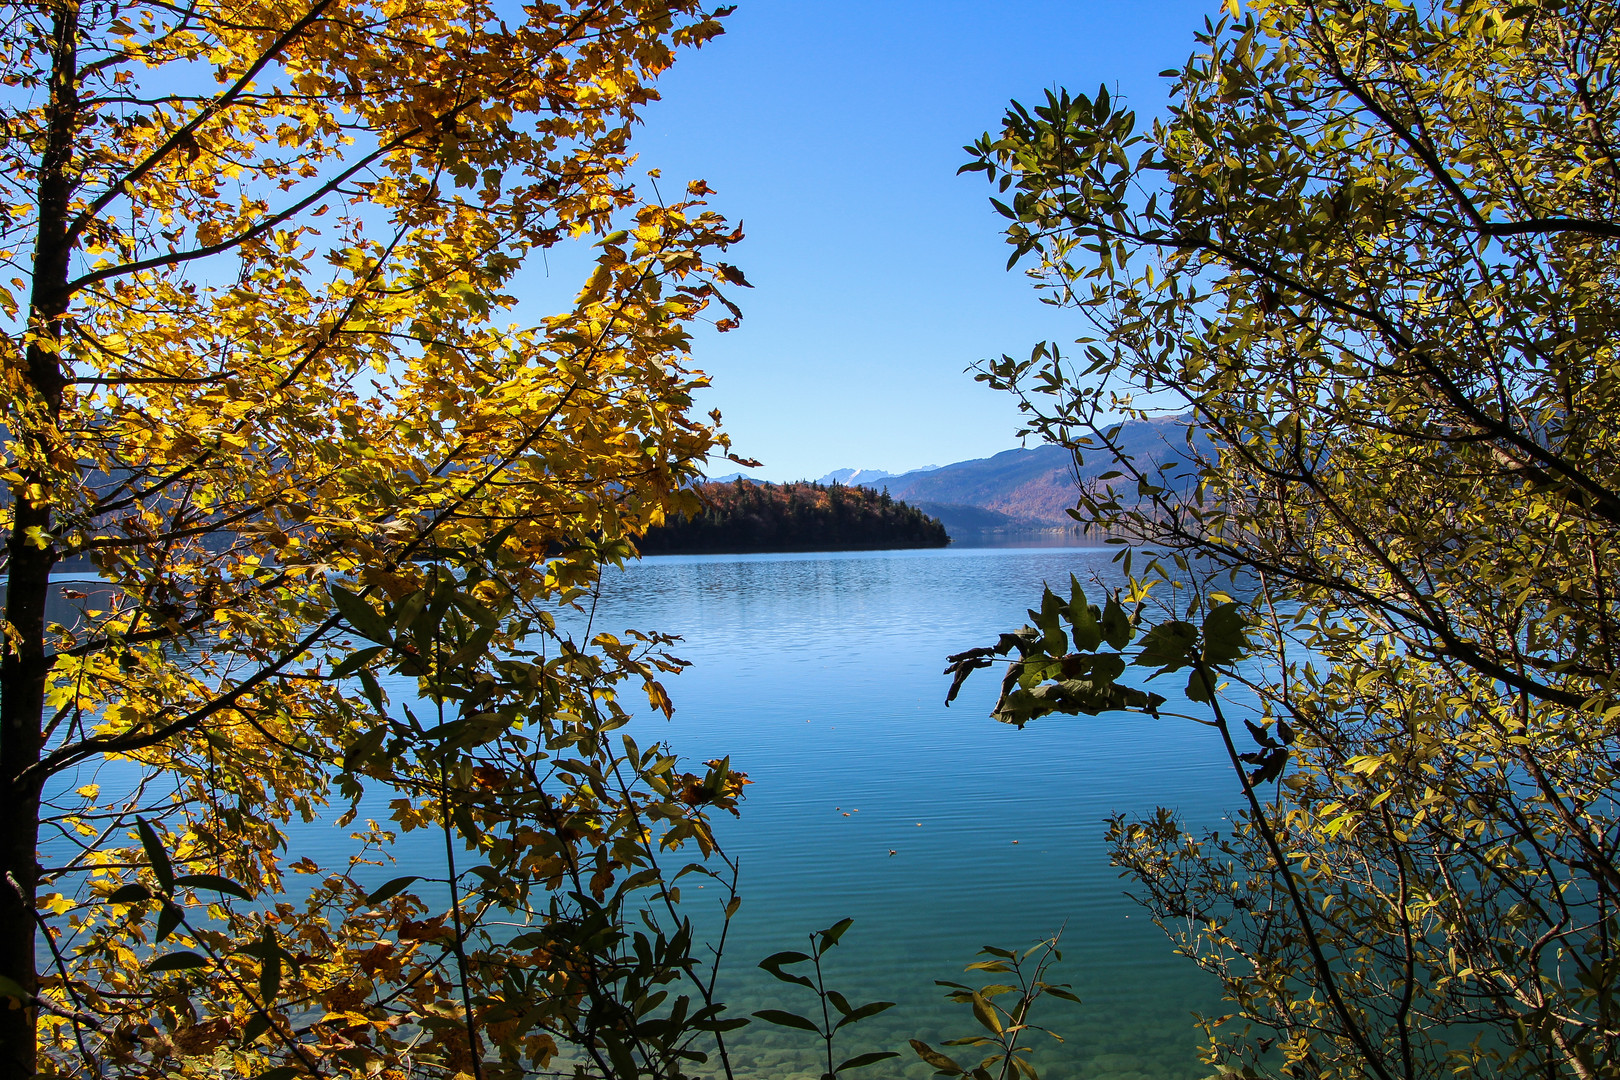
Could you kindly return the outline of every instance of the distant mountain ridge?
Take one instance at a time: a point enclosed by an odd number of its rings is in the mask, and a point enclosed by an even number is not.
[[[1061,446],[1045,444],[1034,448],[1006,450],[991,457],[855,482],[862,486],[886,488],[892,497],[902,500],[943,521],[950,530],[965,531],[1072,526],[1074,521],[1066,512],[1077,503],[1079,480],[1092,480],[1117,467],[1112,455],[1101,449],[1084,453],[1085,464],[1076,470],[1073,453]],[[1185,416],[1124,423],[1117,437],[1121,447],[1146,472],[1167,464],[1187,465],[1188,420]],[[1208,449],[1207,437],[1195,430],[1191,439],[1198,450]],[[839,470],[858,476],[867,470]]]
[[[1118,467],[1111,454],[1101,448],[1084,452],[1084,464],[1076,468],[1073,453],[1061,446],[1045,444],[1032,448],[1011,449],[986,458],[961,461],[943,466],[928,466],[898,474],[876,469],[844,468],[827,473],[815,483],[883,491],[943,523],[952,536],[974,533],[1043,530],[1076,526],[1067,511],[1077,503],[1080,481],[1092,481]],[[1123,423],[1116,438],[1120,446],[1144,471],[1155,472],[1162,466],[1187,466],[1190,422],[1186,415]],[[1207,435],[1191,427],[1191,446],[1200,453],[1209,450]],[[759,481],[735,473],[709,482]]]
[[[898,474],[876,469],[852,468],[837,469],[819,478],[815,482],[825,485],[836,483],[848,486],[860,486],[871,487],[878,486],[881,482],[900,475],[909,476],[931,472],[942,467],[937,465],[930,465],[911,470],[904,474]]]
[[[958,462],[928,473],[903,475],[885,480],[891,495],[913,504],[924,503],[954,505],[995,512],[1011,519],[1004,524],[1023,523],[1048,526],[1071,523],[1066,511],[1076,500],[1075,480],[1071,470],[1072,455],[1061,446],[1045,445],[1030,449],[1012,449],[987,458]]]

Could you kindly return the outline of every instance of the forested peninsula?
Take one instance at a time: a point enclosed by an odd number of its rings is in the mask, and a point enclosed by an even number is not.
[[[804,482],[779,484],[737,481],[701,484],[695,489],[707,508],[694,516],[674,518],[648,531],[638,544],[643,554],[848,550],[942,547],[951,542],[942,523],[888,494],[860,487]]]

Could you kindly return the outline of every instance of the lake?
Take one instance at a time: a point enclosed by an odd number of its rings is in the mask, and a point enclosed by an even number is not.
[[[855,1001],[888,999],[899,1006],[846,1030],[839,1058],[874,1049],[898,1049],[904,1056],[851,1074],[851,1079],[933,1075],[905,1044],[913,1036],[937,1045],[978,1030],[967,1007],[944,1001],[934,979],[974,982],[961,971],[983,944],[1020,949],[1061,930],[1064,961],[1049,978],[1071,984],[1082,1006],[1050,999],[1035,1021],[1062,1034],[1062,1044],[1040,1037],[1033,1060],[1045,1080],[1199,1080],[1211,1071],[1197,1062],[1194,1013],[1224,1013],[1215,983],[1180,956],[1125,891],[1103,845],[1104,817],[1170,806],[1196,825],[1215,825],[1241,801],[1213,731],[1188,721],[1130,716],[1038,719],[1021,731],[988,718],[1000,674],[979,672],[946,709],[945,655],[983,644],[1022,624],[1046,581],[1063,592],[1073,572],[1096,600],[1119,576],[1109,549],[948,548],[943,550],[649,558],[603,576],[595,630],[654,629],[684,636],[674,651],[693,666],[665,683],[677,705],[673,721],[640,716],[631,729],[642,744],[665,739],[693,770],[704,759],[726,754],[753,779],[739,819],[717,814],[717,837],[741,863],[743,903],[729,936],[719,991],[736,1015],[767,1007],[807,1012],[814,1000],[758,971],[757,961],[778,950],[805,948],[807,933],[851,916],[855,925],[827,958],[830,985]],[[756,1023],[729,1036],[739,1080],[820,1075],[811,1035]],[[342,862],[350,829],[319,822],[290,828],[294,847],[326,863]],[[427,833],[401,837],[398,873],[410,873],[418,856],[435,872],[441,851]],[[699,924],[715,925],[720,901],[689,885],[683,901]],[[388,687],[396,702],[414,694],[414,680],[396,679]],[[1186,709],[1173,676],[1154,688]],[[70,788],[89,776],[61,778]]]
[[[1112,549],[951,549],[920,551],[650,558],[604,578],[596,629],[653,628],[684,635],[676,652],[694,666],[667,684],[676,704],[675,719],[638,725],[637,738],[662,737],[693,762],[725,753],[754,780],[738,821],[719,814],[718,837],[741,862],[743,903],[728,941],[724,996],[735,1010],[777,1006],[803,1012],[810,1003],[753,966],[770,952],[804,947],[806,934],[850,915],[856,923],[829,958],[832,984],[852,998],[896,1000],[900,1006],[852,1028],[845,1050],[900,1049],[905,1056],[854,1075],[932,1075],[904,1044],[912,1036],[935,1044],[976,1027],[966,1007],[943,1001],[934,979],[958,980],[981,944],[1019,948],[1063,929],[1064,961],[1053,975],[1084,999],[1079,1007],[1052,1000],[1042,1021],[1067,1041],[1037,1043],[1036,1067],[1048,1078],[1197,1080],[1212,1071],[1197,1062],[1193,1013],[1223,1013],[1215,984],[1186,961],[1124,892],[1126,884],[1108,864],[1102,838],[1106,815],[1171,806],[1199,824],[1214,824],[1241,799],[1212,731],[1188,721],[1139,717],[1046,717],[1021,731],[988,718],[1000,674],[979,672],[947,709],[944,658],[1022,624],[1046,581],[1065,591],[1069,575],[1117,583]],[[733,1035],[740,1075],[779,1077],[815,1067],[806,1035],[756,1024]],[[1178,701],[1180,682],[1155,689]]]

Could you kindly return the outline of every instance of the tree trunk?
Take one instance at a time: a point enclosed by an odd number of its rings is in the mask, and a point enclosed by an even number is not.
[[[37,989],[36,946],[37,837],[41,778],[29,771],[40,760],[45,689],[51,662],[46,650],[45,630],[50,571],[58,556],[49,535],[52,524],[50,485],[37,464],[48,457],[56,440],[65,380],[56,347],[68,301],[70,168],[79,115],[76,57],[78,8],[76,0],[62,0],[54,14],[48,129],[38,174],[38,219],[26,365],[27,389],[9,422],[15,426],[10,436],[32,456],[10,493],[15,518],[7,541],[6,642],[0,665],[0,873],[0,972],[32,995]],[[27,1078],[36,1076],[36,1009],[0,1009],[0,1076]]]

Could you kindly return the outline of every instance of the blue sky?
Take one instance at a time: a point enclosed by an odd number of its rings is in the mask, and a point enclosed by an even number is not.
[[[1016,444],[1017,416],[1009,400],[973,381],[965,368],[985,356],[1024,352],[1040,339],[1070,340],[1081,332],[1076,316],[1039,304],[1021,274],[1003,270],[1007,254],[982,176],[956,176],[964,144],[996,126],[1009,98],[1032,102],[1054,85],[1091,93],[1101,82],[1125,96],[1142,118],[1163,108],[1166,90],[1158,71],[1180,65],[1193,49],[1193,35],[1217,0],[1104,3],[1097,0],[866,0],[741,0],[724,37],[681,59],[660,85],[664,100],[651,107],[637,141],[643,166],[660,168],[670,188],[700,176],[717,190],[714,206],[745,225],[749,238],[732,253],[756,288],[739,291],[747,319],[736,332],[699,335],[696,362],[715,382],[699,404],[721,409],[738,452],[765,462],[755,474],[770,479],[814,477],[843,466],[902,470],[993,454]]]

